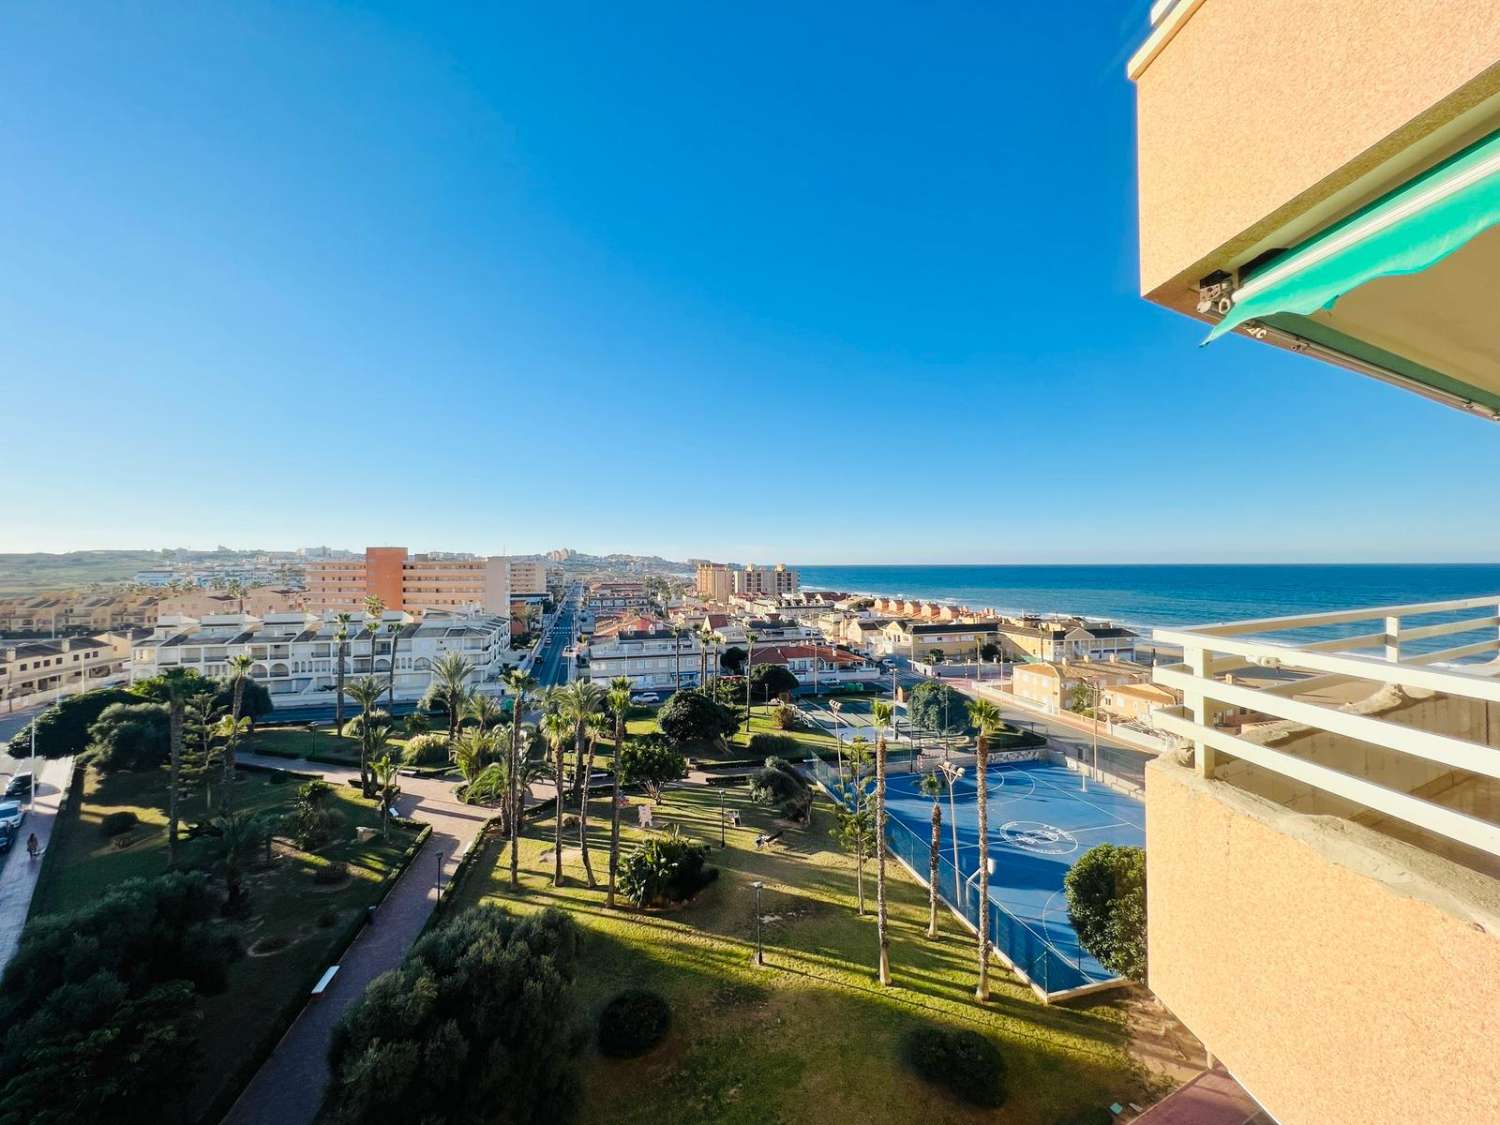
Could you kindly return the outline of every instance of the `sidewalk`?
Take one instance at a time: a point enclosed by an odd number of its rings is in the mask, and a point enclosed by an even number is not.
[[[458,862],[491,814],[489,810],[452,801],[452,783],[402,777],[403,794],[398,804],[400,813],[432,824],[432,834],[378,909],[373,924],[366,926],[341,960],[339,972],[323,996],[311,999],[225,1117],[225,1124],[248,1125],[273,1121],[279,1125],[308,1125],[316,1118],[329,1078],[327,1055],[332,1029],[343,1012],[362,995],[365,986],[379,974],[398,965],[437,905],[439,858],[445,884],[451,878]],[[319,774],[337,784],[358,775],[358,769],[245,754],[240,761]]]
[[[0,969],[7,965],[15,952],[25,923],[56,817],[72,775],[73,759],[69,757],[41,763],[34,807],[23,820],[10,853],[3,858],[4,866],[0,870]],[[35,833],[44,856],[32,862],[28,857],[26,843],[30,833]]]

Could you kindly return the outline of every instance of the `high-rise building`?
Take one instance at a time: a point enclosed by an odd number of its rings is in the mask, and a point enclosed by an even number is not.
[[[510,595],[515,596],[544,594],[548,592],[548,565],[540,561],[511,558],[509,562],[510,582]]]
[[[437,610],[457,613],[474,610],[508,615],[510,598],[509,562],[503,555],[484,558],[410,554],[405,547],[368,547],[363,558],[310,561],[306,567],[306,606],[313,612],[339,611],[362,612],[366,597],[378,596],[386,608],[416,614]]]
[[[763,595],[780,596],[795,594],[799,589],[798,570],[779,563],[772,567],[764,567],[749,563],[744,569],[733,571],[733,593],[740,596],[759,596]]]
[[[696,567],[696,593],[703,599],[713,602],[727,603],[734,590],[733,569],[727,565],[704,562]]]

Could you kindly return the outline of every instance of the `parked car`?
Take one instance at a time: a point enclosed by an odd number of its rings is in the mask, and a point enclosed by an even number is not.
[[[638,693],[632,697],[632,703],[639,704],[652,704],[660,702],[660,695],[654,692]]]
[[[25,815],[24,809],[20,801],[9,800],[0,802],[0,826],[9,827],[12,831],[19,829]]]
[[[5,797],[23,797],[29,794],[32,783],[32,774],[28,772],[19,772],[13,775],[7,786],[5,793]]]
[[[0,826],[0,854],[4,854],[8,852],[14,844],[16,834],[16,830],[8,826]]]

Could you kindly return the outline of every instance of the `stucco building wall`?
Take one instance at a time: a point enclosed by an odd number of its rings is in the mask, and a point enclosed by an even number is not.
[[[1500,883],[1346,821],[1301,815],[1218,781],[1205,780],[1165,755],[1146,768],[1150,987],[1282,1125],[1361,1125],[1373,1121],[1416,1121],[1443,1125],[1500,1119]]]

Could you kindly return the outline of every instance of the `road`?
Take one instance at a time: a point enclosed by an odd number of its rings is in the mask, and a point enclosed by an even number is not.
[[[576,618],[581,591],[581,587],[572,587],[564,597],[555,620],[546,637],[540,642],[541,649],[533,666],[535,678],[541,687],[567,684],[572,669],[566,652],[576,640]]]

